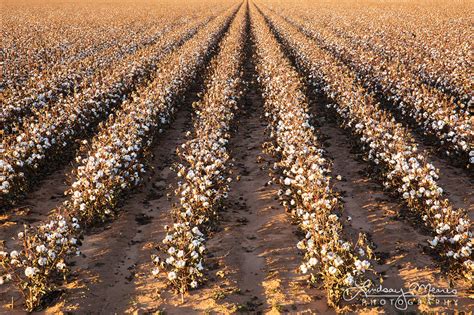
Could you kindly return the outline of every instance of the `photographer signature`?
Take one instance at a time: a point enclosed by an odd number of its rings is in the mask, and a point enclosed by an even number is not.
[[[426,284],[412,283],[408,289],[400,288],[394,288],[384,287],[381,285],[374,287],[371,286],[371,281],[367,280],[366,282],[359,284],[356,283],[355,286],[346,289],[343,294],[343,299],[349,302],[355,300],[356,298],[375,299],[390,299],[392,304],[399,310],[407,310],[408,306],[412,304],[412,299],[431,298],[444,299],[457,298],[457,290],[448,288],[437,288],[430,284]]]

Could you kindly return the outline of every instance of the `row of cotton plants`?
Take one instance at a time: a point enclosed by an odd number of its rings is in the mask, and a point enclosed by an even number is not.
[[[378,93],[393,103],[394,108],[408,121],[412,121],[414,126],[420,129],[425,136],[436,140],[438,147],[442,149],[445,154],[459,160],[466,166],[474,165],[474,130],[469,112],[462,110],[458,110],[458,106],[448,96],[433,88],[423,85],[416,76],[396,60],[388,59],[370,50],[358,47],[326,30],[315,26],[312,19],[302,19],[295,16],[286,18],[294,25],[301,29],[303,33],[315,39],[319,45],[347,64],[356,74],[361,85],[373,92]]]
[[[0,264],[3,268],[1,277],[2,281],[12,280],[24,297],[27,309],[32,310],[40,304],[43,296],[55,289],[58,279],[68,268],[69,258],[75,254],[79,254],[78,246],[85,230],[90,225],[99,223],[113,216],[117,200],[140,183],[145,173],[145,161],[147,152],[153,143],[154,135],[161,132],[163,127],[169,123],[172,115],[176,110],[180,100],[198,74],[203,69],[210,54],[219,41],[236,12],[238,7],[234,6],[206,26],[177,50],[167,56],[157,65],[155,79],[147,87],[127,100],[115,116],[111,117],[89,144],[84,145],[88,148],[83,156],[76,157],[78,165],[73,172],[75,180],[67,192],[69,199],[61,206],[53,211],[50,219],[46,222],[33,227],[28,227],[18,235],[21,249],[2,253]]]
[[[189,25],[184,25],[170,32],[155,44],[132,55],[120,64],[96,76],[93,81],[88,83],[88,87],[73,95],[61,99],[53,106],[40,109],[37,114],[25,120],[18,132],[7,135],[2,140],[1,148],[3,152],[0,162],[0,205],[13,202],[21,198],[41,172],[52,163],[57,162],[63,157],[66,151],[72,149],[76,140],[87,137],[98,123],[106,119],[124,101],[130,98],[134,91],[145,88],[147,81],[154,77],[160,60],[181,45],[195,34],[210,19],[206,17],[199,21],[193,22]]]
[[[140,34],[137,44],[137,34],[121,37],[120,44],[104,43],[98,51],[89,51],[87,55],[68,62],[59,62],[49,71],[45,71],[30,79],[21,88],[6,92],[0,112],[0,123],[5,133],[16,133],[22,122],[25,118],[35,114],[39,109],[53,105],[58,100],[89,86],[91,82],[97,82],[94,76],[102,76],[104,70],[108,73],[113,67],[124,59],[142,49],[155,44],[164,35],[178,26],[187,23],[188,19],[181,19],[174,23],[158,22],[159,31],[152,35],[145,33]]]
[[[415,47],[408,45],[400,45],[400,36],[406,35],[398,30],[393,33],[389,34],[381,32],[380,25],[372,24],[368,24],[363,20],[363,27],[347,28],[342,28],[331,23],[329,27],[336,35],[346,39],[353,45],[369,50],[389,60],[395,60],[402,65],[405,70],[410,72],[421,82],[435,88],[448,96],[458,109],[465,110],[473,103],[474,99],[471,92],[472,83],[469,77],[469,70],[465,66],[462,58],[455,61],[453,59],[449,60],[439,58],[439,54],[434,50],[433,54],[435,57],[427,62],[426,57],[426,42],[417,41],[421,46]],[[451,50],[450,44],[447,44],[447,48]],[[450,62],[454,61],[450,66],[446,61]]]
[[[308,84],[318,92],[323,92],[335,103],[329,106],[338,114],[343,128],[348,129],[359,143],[366,158],[371,162],[387,189],[397,194],[410,210],[421,218],[434,235],[430,243],[450,268],[453,275],[460,275],[472,280],[474,265],[472,258],[473,239],[471,223],[464,209],[455,209],[445,196],[437,181],[438,173],[434,166],[428,162],[426,156],[418,150],[415,142],[409,132],[398,124],[390,114],[382,110],[372,97],[362,87],[357,85],[354,76],[350,70],[336,60],[327,52],[320,48],[297,29],[283,19],[267,11],[267,16],[274,30],[285,44],[301,69],[308,77]]]
[[[363,6],[347,8],[343,3],[333,5],[329,7],[316,7],[309,1],[302,1],[297,4],[281,3],[271,6],[288,17],[298,16],[311,21],[312,30],[332,33],[331,38],[339,37],[348,40],[354,45],[377,54],[374,61],[384,57],[387,62],[398,62],[401,68],[395,71],[404,71],[404,77],[412,75],[416,77],[418,81],[434,88],[446,95],[455,103],[456,108],[466,110],[468,106],[472,106],[474,99],[472,92],[472,79],[473,71],[469,61],[472,53],[471,43],[463,38],[469,38],[470,15],[461,5],[449,6],[450,12],[444,9],[429,7],[416,7],[417,3],[411,3],[404,6],[400,6],[395,10],[388,10],[380,6],[366,10]]]
[[[180,180],[175,191],[176,196],[179,200],[179,206],[171,211],[175,224],[166,227],[166,236],[158,247],[158,254],[152,256],[155,267],[152,273],[159,278],[163,273],[173,290],[183,295],[189,290],[196,287],[204,281],[204,273],[206,248],[205,244],[208,233],[218,222],[220,206],[227,197],[229,189],[228,184],[231,180],[229,172],[229,154],[227,147],[231,134],[230,130],[242,91],[242,65],[246,33],[246,7],[242,6],[222,43],[218,54],[212,61],[207,73],[205,93],[200,101],[193,104],[195,113],[193,137],[176,150],[181,161],[177,166],[177,174]]]
[[[324,152],[309,121],[308,104],[304,94],[302,81],[298,74],[292,67],[261,15],[253,7],[252,12],[252,28],[256,44],[256,53],[258,80],[261,86],[264,99],[265,113],[269,123],[270,137],[272,141],[267,148],[277,159],[275,166],[275,181],[281,184],[280,197],[285,207],[305,234],[305,238],[296,245],[304,254],[304,260],[300,267],[302,274],[310,273],[312,283],[319,284],[321,280],[328,294],[328,302],[331,306],[338,307],[346,290],[365,281],[367,270],[371,269],[371,249],[367,246],[364,235],[359,235],[359,240],[356,245],[345,237],[343,229],[342,204],[331,189],[330,163],[324,156]]]

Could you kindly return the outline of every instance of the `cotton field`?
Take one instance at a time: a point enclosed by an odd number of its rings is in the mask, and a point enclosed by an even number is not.
[[[326,313],[473,312],[474,128],[472,1],[440,1],[230,0],[180,1],[160,0],[65,1],[53,0],[3,0],[0,99],[0,302],[2,314],[30,312],[93,314],[197,314]]]

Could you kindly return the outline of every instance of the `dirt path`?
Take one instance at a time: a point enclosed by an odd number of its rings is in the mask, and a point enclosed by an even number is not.
[[[430,283],[441,288],[449,287],[448,282],[439,276],[439,269],[431,257],[423,251],[429,237],[416,229],[406,220],[397,215],[405,211],[398,201],[393,199],[383,191],[382,186],[367,173],[367,164],[359,158],[358,154],[352,150],[349,138],[334,122],[328,121],[319,115],[320,130],[325,141],[326,150],[334,162],[333,167],[333,176],[342,175],[342,181],[335,181],[335,189],[342,194],[345,210],[345,215],[352,217],[351,226],[347,229],[354,235],[361,231],[367,233],[371,240],[375,245],[375,251],[380,260],[374,269],[384,277],[384,286],[395,288],[407,287],[412,283]],[[467,285],[459,284],[459,304],[465,311],[474,305],[468,298]],[[395,313],[396,309],[387,305],[384,312]],[[321,107],[313,104],[314,112],[322,113]],[[452,308],[431,308],[430,311],[452,310]],[[424,305],[410,309],[421,311],[426,310]]]

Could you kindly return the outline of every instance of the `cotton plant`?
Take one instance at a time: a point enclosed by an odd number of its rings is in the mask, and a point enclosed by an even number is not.
[[[80,226],[76,218],[69,219],[62,216],[58,215],[45,224],[32,228],[26,226],[23,232],[18,233],[17,238],[22,244],[22,250],[4,251],[0,252],[0,264],[2,267],[1,283],[4,284],[11,282],[16,286],[24,297],[27,310],[31,311],[41,304],[41,300],[44,295],[53,291],[59,282],[67,276],[69,269],[65,258],[80,254],[79,248],[81,241]]]
[[[171,226],[166,226],[166,236],[159,247],[160,252],[164,253],[164,258],[159,255],[153,255],[152,259],[154,266],[152,272],[154,276],[158,276],[159,274],[164,272],[169,283],[174,290],[182,296],[191,289],[195,288],[205,280],[204,275],[204,256],[206,253],[205,240],[204,235],[197,226],[191,228],[192,224],[187,223],[176,223]]]

